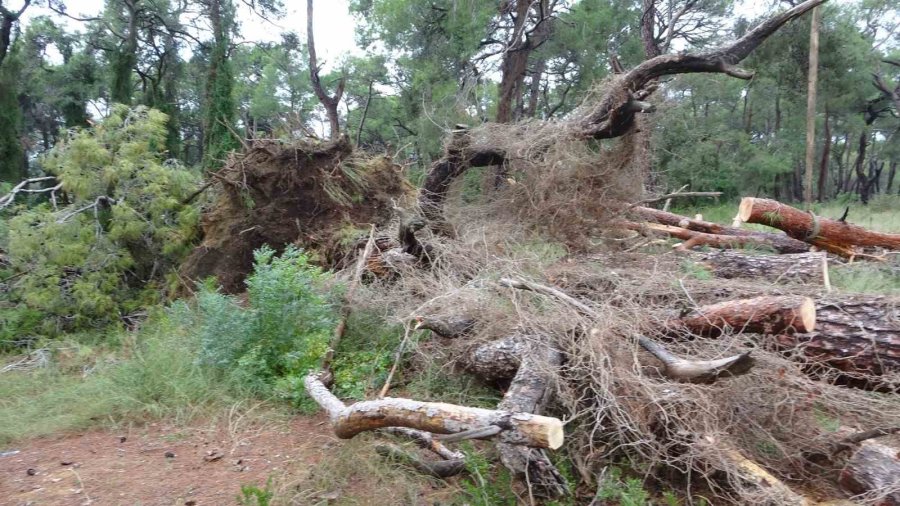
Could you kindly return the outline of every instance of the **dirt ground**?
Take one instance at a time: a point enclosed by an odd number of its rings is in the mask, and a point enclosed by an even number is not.
[[[300,472],[310,464],[316,464],[336,441],[325,416],[296,417],[289,421],[278,423],[243,422],[240,416],[231,416],[208,426],[179,427],[157,423],[118,431],[100,430],[36,439],[0,450],[0,504],[20,506],[29,505],[178,505],[191,506],[237,504],[242,484],[264,487],[269,477]]]

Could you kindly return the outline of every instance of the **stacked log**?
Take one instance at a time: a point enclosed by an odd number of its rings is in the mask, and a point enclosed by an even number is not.
[[[692,252],[690,257],[692,261],[708,269],[714,276],[726,279],[744,278],[762,280],[775,283],[780,282],[793,282],[820,285],[824,284],[827,255],[823,252],[813,252],[777,255],[749,254],[731,250],[712,250],[704,252]]]
[[[776,344],[783,349],[799,350],[805,359],[812,363],[837,369],[843,372],[864,377],[879,376],[893,372],[900,372],[900,299],[883,296],[859,295],[846,295],[821,299],[816,302],[816,329],[794,334],[780,333],[774,336]]]

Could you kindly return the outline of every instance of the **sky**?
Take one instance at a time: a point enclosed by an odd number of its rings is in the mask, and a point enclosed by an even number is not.
[[[343,53],[359,54],[363,51],[356,46],[354,35],[355,20],[349,13],[347,0],[317,0],[314,5],[314,34],[320,62],[325,64],[326,71]],[[306,36],[306,2],[301,0],[285,0],[286,16],[273,22],[266,21],[253,14],[240,0],[234,2],[239,6],[238,15],[243,40],[254,42],[279,41],[281,32],[296,31],[305,42]],[[67,12],[71,15],[82,17],[96,16],[102,11],[104,0],[66,0]],[[84,23],[62,18],[46,8],[31,6],[23,16],[25,23],[36,16],[47,15],[67,24],[71,30],[79,30]],[[21,5],[21,1],[12,0],[9,7],[16,8]]]

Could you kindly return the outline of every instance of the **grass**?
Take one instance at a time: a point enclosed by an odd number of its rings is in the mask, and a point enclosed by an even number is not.
[[[17,440],[100,425],[117,425],[124,422],[166,417],[180,423],[231,404],[239,394],[221,375],[198,365],[194,348],[197,344],[185,327],[160,313],[138,333],[121,338],[117,349],[92,348],[76,341],[60,342],[47,346],[53,357],[48,366],[30,371],[12,371],[0,374],[0,446]]]

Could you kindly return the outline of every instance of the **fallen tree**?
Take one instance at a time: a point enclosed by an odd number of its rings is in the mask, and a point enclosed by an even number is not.
[[[811,298],[800,296],[764,296],[745,300],[727,301],[712,305],[701,307],[683,316],[668,321],[665,326],[670,331],[686,331],[696,336],[715,337],[729,331],[737,333],[786,334],[797,332],[810,332],[815,329],[817,316],[815,303]]]
[[[772,247],[777,253],[801,253],[809,251],[809,245],[803,242],[785,235],[760,232],[726,226],[711,222],[690,218],[672,213],[647,207],[637,206],[631,210],[644,220],[672,227],[677,227],[691,231],[720,236],[755,237],[754,244]],[[686,234],[680,238],[687,240],[704,236]],[[714,245],[717,240],[728,243],[726,239],[716,239],[708,241],[707,245]]]
[[[900,372],[900,300],[886,296],[846,295],[829,297],[816,301],[816,327],[814,331],[791,334],[780,333],[775,336],[775,341],[780,348],[799,352],[802,358],[811,364],[836,369],[854,377],[878,384],[880,375]]]
[[[700,246],[706,246],[724,249],[754,247],[768,249],[779,250],[777,243],[780,238],[776,239],[767,236],[747,235],[726,235],[705,233],[680,227],[647,222],[639,223],[625,221],[619,223],[625,228],[643,233],[660,233],[686,241],[676,246],[678,250],[687,251]],[[795,251],[793,248],[785,251]]]
[[[708,269],[714,276],[727,279],[744,278],[762,280],[772,282],[789,281],[819,285],[824,284],[827,255],[823,252],[813,252],[778,255],[750,254],[731,250],[712,250],[704,252],[692,252],[689,259],[696,264]]]
[[[857,248],[882,248],[892,250],[900,250],[900,234],[891,234],[875,232],[840,220],[829,219],[805,212],[774,200],[747,197],[741,200],[738,217],[742,222],[763,224],[782,230],[793,238],[806,242],[823,250],[849,258],[864,256]]]
[[[888,506],[895,506],[900,505],[900,451],[895,447],[891,447],[870,441],[864,441],[858,450],[853,453],[840,473],[839,484],[845,491],[857,497],[865,499],[867,503]]]
[[[436,434],[457,434],[462,438],[495,438],[506,443],[552,449],[557,449],[562,445],[564,437],[562,423],[559,419],[527,413],[482,409],[443,403],[423,402],[398,398],[388,398],[372,401],[361,401],[346,407],[322,382],[316,373],[307,376],[304,382],[308,394],[328,413],[336,435],[347,440],[362,432],[388,427],[405,427]]]
[[[443,211],[443,205],[452,183],[471,167],[497,166],[512,162],[522,162],[538,167],[548,167],[553,160],[547,160],[546,155],[562,141],[616,138],[633,130],[636,114],[652,111],[652,105],[644,101],[655,89],[661,76],[688,73],[722,73],[742,79],[752,79],[753,73],[736,66],[783,25],[821,4],[825,0],[808,0],[803,3],[771,17],[749,31],[735,42],[707,52],[694,54],[682,53],[661,55],[647,60],[627,71],[623,71],[605,86],[601,98],[587,103],[569,115],[565,120],[515,125],[486,124],[474,129],[461,125],[451,132],[443,156],[431,165],[419,193],[419,204],[425,216],[436,230],[450,233]]]

